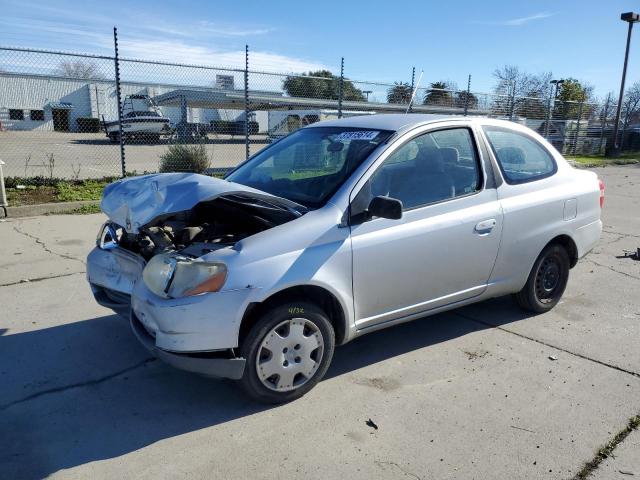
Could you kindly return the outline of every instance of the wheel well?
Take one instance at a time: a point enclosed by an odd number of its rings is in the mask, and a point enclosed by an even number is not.
[[[336,344],[340,344],[344,341],[346,334],[345,314],[340,303],[334,295],[327,290],[321,287],[312,285],[306,285],[287,288],[276,293],[269,297],[265,301],[251,303],[246,310],[241,323],[239,335],[239,345],[241,345],[244,339],[252,327],[260,317],[262,313],[275,306],[288,301],[297,300],[302,300],[314,303],[324,311],[328,316],[333,326],[336,337]]]
[[[577,247],[575,243],[572,238],[567,235],[559,235],[550,241],[547,245],[554,244],[558,244],[564,247],[569,255],[570,261],[570,267],[573,268],[577,264],[578,258],[578,252]]]

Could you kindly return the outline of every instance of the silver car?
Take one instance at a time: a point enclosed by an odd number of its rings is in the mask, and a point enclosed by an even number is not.
[[[101,207],[110,220],[100,230],[96,247],[88,256],[87,277],[97,301],[129,318],[134,333],[153,354],[174,367],[210,376],[237,379],[250,396],[263,402],[285,402],[302,396],[321,380],[331,361],[335,347],[369,332],[490,298],[513,293],[518,305],[533,312],[546,312],[558,303],[566,287],[570,268],[595,245],[600,235],[604,186],[592,172],[573,169],[549,143],[526,127],[500,120],[410,114],[365,116],[317,123],[299,130],[257,153],[222,179],[187,173],[149,175],[115,182],[105,189]]]

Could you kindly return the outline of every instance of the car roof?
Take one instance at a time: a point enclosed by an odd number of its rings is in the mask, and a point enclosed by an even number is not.
[[[498,125],[508,127],[514,129],[518,129],[517,125],[510,121],[481,117],[453,115],[421,114],[410,113],[406,114],[381,114],[354,116],[340,119],[331,120],[327,120],[312,124],[304,128],[333,127],[348,127],[387,130],[396,131],[414,128],[417,126],[432,123],[448,121],[469,122]]]
[[[327,120],[310,125],[308,128],[319,127],[330,127],[335,126],[387,130],[391,130],[395,131],[427,123],[448,120],[458,120],[469,119],[470,117],[453,116],[449,115],[423,114],[376,114],[374,115],[367,115],[355,116],[333,120]]]

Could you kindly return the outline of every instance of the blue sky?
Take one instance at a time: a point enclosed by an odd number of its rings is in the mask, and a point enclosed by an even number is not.
[[[557,79],[570,76],[591,83],[600,97],[619,88],[627,26],[619,20],[620,12],[640,10],[640,2],[628,0],[610,1],[595,0],[515,1],[511,0],[367,2],[361,1],[238,1],[234,2],[180,1],[72,1],[0,0],[0,44],[110,54],[112,46],[111,26],[119,26],[122,56],[191,63],[242,66],[245,42],[249,44],[252,54],[252,68],[281,71],[302,71],[319,68],[339,69],[340,56],[345,56],[346,75],[355,79],[385,81],[409,81],[412,66],[425,70],[422,84],[441,79],[451,80],[464,87],[468,73],[473,75],[472,90],[489,92],[493,85],[492,71],[499,66],[512,63],[531,73],[551,71]],[[635,27],[627,84],[640,80],[640,24]]]

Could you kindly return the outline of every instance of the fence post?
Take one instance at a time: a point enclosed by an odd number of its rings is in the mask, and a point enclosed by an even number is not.
[[[245,114],[245,158],[248,159],[250,155],[249,134],[249,89],[248,82],[249,54],[248,45],[245,45],[245,60],[244,83],[244,92]]]
[[[512,83],[511,100],[510,104],[509,119],[512,122],[513,118],[515,107],[515,99],[516,87],[516,83],[515,79]]]
[[[599,152],[603,154],[603,147],[604,136],[606,125],[606,124],[608,113],[610,98],[610,93],[609,93],[606,100],[601,123],[601,128],[599,148]]]
[[[468,110],[468,106],[470,95],[471,76],[469,73],[468,78],[467,90],[466,92],[464,104],[464,116],[467,116]]]
[[[125,149],[123,132],[122,127],[122,113],[121,90],[120,77],[118,44],[117,29],[114,25],[114,48],[115,54],[114,58],[115,66],[115,71],[116,91],[118,106],[118,116],[119,138],[121,162],[121,176],[126,177]]]
[[[339,83],[338,102],[338,118],[342,118],[342,109],[343,93],[344,71],[344,57],[341,57],[341,70]]]
[[[577,146],[579,139],[580,129],[580,125],[583,109],[584,101],[581,101],[579,106],[578,115],[577,125],[576,129],[575,138],[573,149],[573,154],[576,155],[577,150]]]
[[[415,80],[415,67],[416,66],[412,67],[411,87],[411,89],[412,95],[413,95]],[[411,113],[412,111],[412,101],[409,106],[408,113]]]
[[[7,208],[8,204],[6,195],[4,179],[3,172],[3,168],[2,166],[6,164],[0,159],[0,207],[3,211],[5,219],[8,215],[7,214]]]
[[[550,88],[549,96],[547,104],[547,120],[545,126],[544,134],[544,138],[548,140],[550,123],[552,118],[552,112],[551,108],[553,92],[553,87]]]

